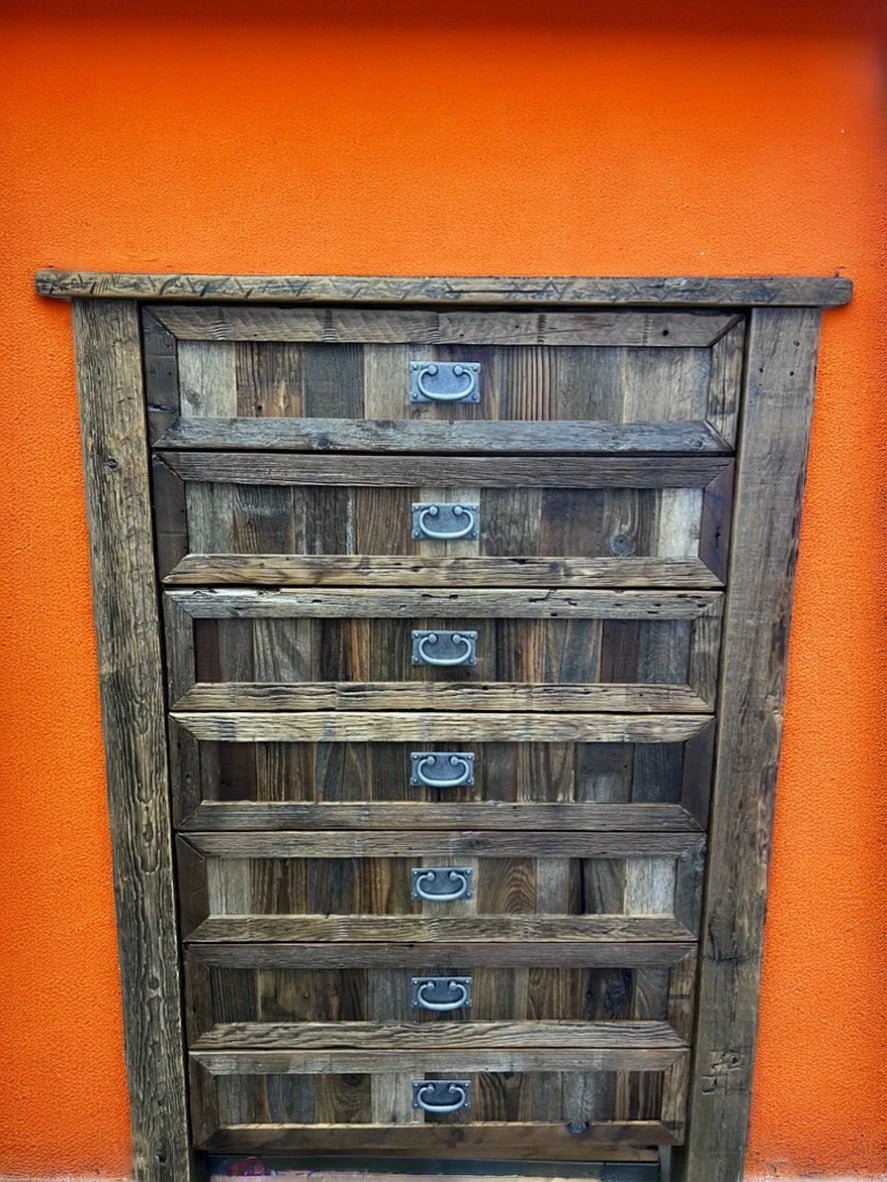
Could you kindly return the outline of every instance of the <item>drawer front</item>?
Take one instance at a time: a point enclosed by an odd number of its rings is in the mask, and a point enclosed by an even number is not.
[[[160,567],[168,582],[344,583],[358,574],[369,582],[452,585],[464,578],[474,583],[622,585],[719,585],[725,577],[733,462],[722,457],[552,458],[315,456],[164,452],[154,461],[154,495],[161,512],[157,536]]]
[[[649,949],[603,948],[597,964],[588,950],[577,949],[579,964],[546,963],[538,952],[535,964],[508,964],[509,951],[489,946],[460,961],[436,950],[391,949],[387,964],[367,964],[363,947],[330,946],[325,951],[334,963],[319,967],[319,950],[283,948],[277,957],[251,950],[192,945],[186,956],[186,991],[189,1040],[192,1046],[245,1049],[283,1044],[296,1048],[366,1046],[371,1050],[394,1042],[432,1049],[460,1046],[541,1045],[567,1046],[581,1037],[591,1037],[581,1023],[625,1024],[620,1036],[627,1044],[637,1033],[631,1023],[665,1023],[682,1040],[690,1037],[695,956],[691,945]]]
[[[576,742],[477,742],[475,720],[468,718],[450,741],[378,742],[244,742],[197,740],[187,724],[171,723],[174,797],[178,822],[188,829],[367,828],[494,828],[683,829],[706,826],[714,725],[710,719],[685,716],[686,739],[665,741],[654,733],[640,735],[637,741],[598,741]],[[588,722],[593,734],[598,721],[591,715]]]
[[[729,311],[639,312],[631,310],[575,312],[492,312],[263,308],[166,307],[150,308],[151,353],[165,355],[164,403],[153,410],[153,436],[167,446],[343,447],[358,451],[373,450],[374,434],[350,429],[341,420],[381,421],[384,446],[424,452],[443,445],[438,434],[426,428],[453,423],[538,423],[570,421],[618,424],[660,421],[695,425],[684,437],[686,447],[712,445],[712,429],[729,444],[735,432],[735,406],[741,374],[744,317]],[[418,432],[396,430],[397,424],[420,427]]]
[[[710,710],[714,703],[723,599],[717,592],[570,592],[466,590],[406,590],[226,591],[171,591],[165,596],[172,643],[181,659],[171,671],[170,693],[177,709],[302,710],[326,709],[607,710]]]
[[[705,842],[698,834],[625,834],[486,832],[365,834],[349,831],[318,834],[296,832],[190,834],[177,840],[183,935],[190,940],[374,941],[461,938],[478,940],[691,939],[697,925]]]
[[[192,1110],[199,1146],[214,1149],[346,1152],[360,1147],[430,1154],[546,1157],[583,1157],[589,1145],[627,1140],[638,1144],[677,1143],[683,1136],[683,1093],[689,1054],[685,1047],[666,1046],[637,1049],[602,1049],[425,1053],[417,1063],[415,1053],[293,1052],[192,1052]]]

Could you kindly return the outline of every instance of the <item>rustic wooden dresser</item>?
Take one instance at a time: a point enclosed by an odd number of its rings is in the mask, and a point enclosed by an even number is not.
[[[201,1176],[201,1153],[652,1162],[673,1146],[676,1173],[695,1182],[733,1182],[740,1174],[748,1111],[773,788],[779,745],[785,650],[821,308],[850,298],[846,280],[347,279],[127,276],[41,272],[37,289],[73,299],[93,560],[137,1177],[159,1181]]]

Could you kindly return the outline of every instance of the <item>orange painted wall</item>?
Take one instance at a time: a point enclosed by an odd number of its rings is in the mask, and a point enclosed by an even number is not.
[[[9,11],[2,35],[0,291],[0,463],[2,767],[0,890],[4,1035],[0,1076],[0,1173],[124,1174],[129,1164],[128,1119],[73,363],[67,308],[32,295],[32,271],[41,266],[216,272],[719,274],[767,273],[846,274],[857,282],[853,304],[826,316],[800,559],[776,826],[750,1165],[757,1169],[870,1174],[885,1168],[883,1001],[886,982],[879,899],[884,889],[884,743],[879,715],[884,633],[876,598],[884,535],[875,489],[883,468],[887,283],[883,235],[885,151],[877,28],[853,34],[835,26],[851,8],[829,4],[782,6],[779,29],[757,9],[733,5],[629,5],[633,29],[620,28],[619,6],[602,5],[597,23],[583,6],[462,4],[434,29],[421,2],[385,10],[388,22],[373,24],[373,5],[343,5],[308,22],[284,16],[285,6],[213,5],[214,16],[183,18],[187,4],[165,5],[142,23],[119,17],[123,4],[49,4]],[[712,28],[720,12],[734,22],[729,37]]]

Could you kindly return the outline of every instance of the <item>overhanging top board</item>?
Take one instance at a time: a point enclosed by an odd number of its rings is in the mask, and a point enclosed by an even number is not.
[[[569,277],[417,277],[137,274],[45,269],[36,273],[37,294],[58,298],[117,298],[151,300],[319,303],[342,301],[358,304],[442,304],[592,306],[596,305],[795,306],[831,307],[846,304],[852,296],[852,282],[846,279],[786,276],[718,278],[696,277],[633,277],[611,278]]]

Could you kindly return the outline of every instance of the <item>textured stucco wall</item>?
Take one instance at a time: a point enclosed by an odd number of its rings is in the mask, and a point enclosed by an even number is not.
[[[2,40],[0,334],[4,461],[0,469],[3,628],[0,643],[2,826],[0,888],[5,1028],[0,1079],[0,1171],[120,1175],[129,1169],[129,1132],[73,363],[67,308],[32,296],[33,270],[48,265],[128,270],[224,272],[711,274],[776,273],[847,274],[858,284],[852,305],[826,314],[792,639],[783,764],[780,777],[750,1164],[761,1171],[874,1173],[884,1165],[882,1018],[885,971],[879,900],[883,895],[883,739],[879,714],[883,633],[875,595],[884,535],[875,492],[883,462],[885,277],[880,59],[874,38],[841,36],[808,9],[817,36],[806,35],[803,3],[784,27],[722,37],[675,18],[676,32],[644,29],[648,8],[632,6],[633,31],[621,30],[614,5],[606,28],[520,23],[521,7],[476,5],[486,24],[472,24],[467,4],[438,29],[421,26],[425,5],[410,5],[415,24],[371,24],[371,5],[349,20],[345,0],[334,22],[262,21],[260,0],[240,23],[220,4],[214,18],[176,19],[186,3],[129,23],[117,4],[82,8],[78,19],[64,20],[62,3],[6,23]]]

